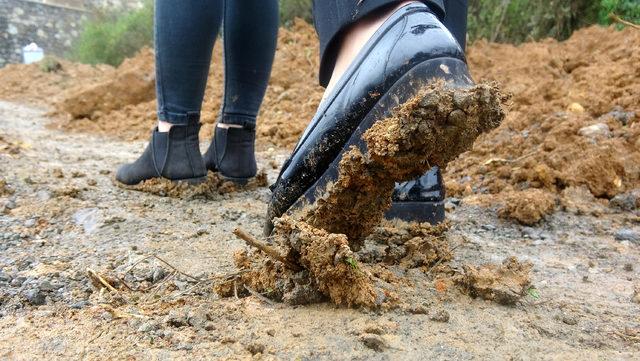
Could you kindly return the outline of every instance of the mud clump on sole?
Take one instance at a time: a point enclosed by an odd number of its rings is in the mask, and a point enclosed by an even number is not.
[[[479,266],[463,265],[463,273],[457,277],[456,282],[464,291],[473,297],[479,297],[487,300],[491,300],[501,304],[510,305],[515,303],[527,294],[528,289],[531,285],[530,276],[530,272],[533,265],[528,262],[520,262],[514,257],[509,257],[503,261],[502,265],[487,264]]]
[[[376,123],[363,134],[367,147],[366,155],[354,147],[344,154],[339,164],[339,175],[335,183],[329,185],[315,203],[302,211],[301,218],[317,228],[325,229],[329,232],[347,235],[351,248],[358,250],[362,245],[362,241],[379,223],[391,203],[391,196],[395,182],[407,181],[422,174],[434,165],[444,166],[464,151],[470,148],[474,141],[480,134],[498,126],[505,115],[502,105],[506,100],[494,85],[482,84],[467,88],[449,88],[446,83],[439,81],[425,87],[416,96],[393,111],[391,116]]]
[[[380,301],[377,296],[371,275],[363,265],[359,263],[357,257],[349,248],[346,236],[341,234],[332,234],[286,216],[276,220],[273,236],[273,241],[282,251],[283,256],[294,264],[301,265],[300,270],[294,270],[285,266],[285,264],[263,256],[257,252],[250,255],[244,252],[237,253],[234,258],[236,266],[244,273],[235,282],[289,304],[306,304],[328,299],[337,305],[375,307]],[[229,283],[217,286],[216,291],[223,296],[228,296],[238,288],[231,290]]]
[[[198,198],[209,199],[214,199],[223,194],[241,191],[252,190],[261,187],[266,187],[268,183],[267,175],[264,171],[260,171],[257,176],[253,178],[245,185],[239,185],[223,178],[216,173],[208,172],[206,179],[203,183],[192,185],[185,182],[177,182],[162,178],[155,178],[144,181],[137,185],[125,185],[115,180],[114,183],[119,187],[126,189],[144,192],[164,197],[187,199],[194,199]]]
[[[539,222],[546,216],[552,213],[556,206],[556,196],[546,191],[538,189],[528,189],[523,191],[510,193],[505,197],[504,204],[498,211],[498,215],[503,218],[512,219],[524,225],[533,225]]]

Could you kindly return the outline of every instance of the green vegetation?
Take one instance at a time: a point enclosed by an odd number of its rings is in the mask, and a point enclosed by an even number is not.
[[[83,31],[75,43],[70,55],[71,59],[85,63],[93,64],[104,63],[117,66],[126,58],[131,56],[144,46],[153,44],[153,6],[152,1],[148,0],[140,10],[123,13],[99,13],[91,20],[86,23]]]
[[[312,0],[280,0],[280,20],[283,25],[287,26],[293,22],[296,17],[303,19],[308,22],[312,24]]]
[[[610,13],[614,13],[625,20],[640,24],[640,1],[636,0],[469,0],[469,37],[471,41],[482,38],[493,41],[517,43],[549,37],[560,39],[566,39],[578,28],[596,23],[604,25],[611,24]],[[84,30],[75,43],[70,56],[73,60],[91,64],[104,63],[117,66],[127,57],[131,56],[143,46],[152,45],[153,39],[153,0],[147,0],[144,7],[140,10],[123,13],[100,13],[85,24]],[[280,0],[280,18],[283,25],[287,26],[297,17],[312,22],[311,8],[312,0]]]
[[[549,37],[560,39],[567,39],[573,31],[581,27],[597,23],[604,25],[610,25],[609,13],[614,13],[629,21],[636,22],[640,21],[640,1],[636,0],[478,0],[469,2],[469,38],[473,40],[482,38],[493,41],[517,43]]]

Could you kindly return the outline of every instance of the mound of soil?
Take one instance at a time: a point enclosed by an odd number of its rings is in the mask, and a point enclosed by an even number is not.
[[[531,188],[520,192],[505,194],[503,198],[504,202],[503,206],[499,209],[498,214],[502,217],[512,219],[526,225],[532,225],[537,223],[547,215],[554,211],[556,204],[556,195],[540,189]]]
[[[570,39],[564,42],[549,40],[517,46],[476,42],[469,50],[469,60],[471,69],[477,79],[497,80],[505,91],[513,94],[511,109],[504,122],[495,130],[479,138],[472,150],[451,163],[445,175],[449,196],[488,195],[487,202],[494,202],[498,194],[508,202],[531,198],[528,189],[540,189],[551,194],[560,193],[567,187],[586,187],[593,196],[607,199],[640,186],[640,83],[636,82],[640,74],[640,32],[631,28],[619,32],[611,28],[591,27],[576,32]],[[540,217],[521,214],[514,217],[527,225]],[[539,208],[535,213],[548,209],[548,200]]]
[[[91,82],[84,82],[82,77],[69,76],[70,89],[52,101],[56,110],[54,114],[62,118],[61,127],[68,130],[107,134],[128,140],[146,139],[156,120],[155,81],[154,59],[152,50],[144,49],[133,58],[127,60],[116,69],[108,68],[104,75],[100,73],[101,69],[95,69],[100,74]],[[267,146],[292,147],[314,114],[323,92],[317,81],[318,45],[314,29],[304,21],[297,20],[290,29],[281,27],[271,80],[258,119],[257,136],[259,145]],[[200,134],[203,139],[210,138],[213,126],[220,111],[224,81],[222,47],[219,41],[215,48],[209,74],[201,118],[205,130]],[[17,78],[28,79],[28,85],[47,75],[35,67],[15,66],[3,72]],[[54,83],[55,77],[48,81]],[[0,77],[6,76],[0,71]]]
[[[60,67],[48,71],[39,62],[27,65],[21,64],[10,64],[0,69],[0,99],[11,100],[41,105],[55,105],[65,97],[65,91],[81,84],[88,86],[101,82],[113,76],[115,69],[108,65],[101,65],[93,66],[85,64],[75,63],[60,59],[47,58],[59,63]]]

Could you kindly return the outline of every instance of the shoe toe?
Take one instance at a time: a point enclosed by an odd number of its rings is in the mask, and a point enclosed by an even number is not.
[[[117,181],[123,184],[128,185],[133,185],[137,183],[133,178],[131,172],[131,164],[125,164],[118,167],[115,177]]]

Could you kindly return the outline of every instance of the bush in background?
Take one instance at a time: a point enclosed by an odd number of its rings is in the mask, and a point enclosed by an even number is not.
[[[74,44],[70,55],[71,59],[85,63],[91,64],[106,63],[117,67],[124,59],[133,55],[144,46],[151,46],[153,42],[153,2],[148,0],[141,9],[127,12],[100,12],[85,24],[83,31]]]
[[[313,22],[312,13],[312,0],[280,0],[280,20],[283,25],[287,26],[293,22],[296,17],[303,19],[311,24]]]
[[[562,40],[568,38],[573,31],[581,27],[597,23],[604,25],[610,24],[609,13],[615,13],[625,19],[634,22],[640,21],[640,1],[636,0],[469,0],[469,38],[473,40],[482,38],[492,41],[516,43],[550,37]]]
[[[471,41],[482,38],[492,41],[516,43],[550,37],[562,40],[568,38],[573,31],[581,27],[597,23],[607,25],[611,23],[609,13],[614,13],[626,20],[636,23],[640,22],[640,0],[469,0],[469,37]],[[86,23],[84,30],[74,45],[71,56],[73,60],[91,64],[104,63],[117,66],[127,57],[131,56],[144,46],[153,44],[153,0],[148,0],[140,10],[123,13],[99,13],[91,20]],[[312,0],[280,0],[280,20],[283,25],[288,26],[297,17],[312,23]]]

